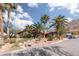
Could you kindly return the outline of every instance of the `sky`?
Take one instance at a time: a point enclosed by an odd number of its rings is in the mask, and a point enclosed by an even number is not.
[[[27,24],[28,25],[34,24],[34,23],[39,21],[41,16],[45,14],[47,14],[50,18],[51,19],[52,19],[56,16],[61,15],[65,16],[68,20],[69,21],[77,19],[79,19],[79,4],[77,3],[18,3],[18,6],[16,10],[17,11],[13,10],[11,11],[10,16],[10,27],[13,29],[18,29],[23,30]],[[7,12],[6,10],[3,14],[4,19],[5,23],[7,20]]]

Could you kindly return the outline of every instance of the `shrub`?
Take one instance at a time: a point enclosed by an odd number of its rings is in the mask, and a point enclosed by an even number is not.
[[[9,38],[9,43],[12,44],[12,43],[16,43],[16,39],[15,38],[11,38],[10,40]]]
[[[47,36],[48,40],[48,41],[52,41],[54,37],[54,36],[50,34],[50,35]]]
[[[16,42],[16,39],[10,39],[10,42],[11,44]]]

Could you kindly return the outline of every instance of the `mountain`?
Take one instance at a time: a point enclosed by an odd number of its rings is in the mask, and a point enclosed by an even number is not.
[[[72,31],[70,32],[75,31],[79,31],[79,19],[75,19],[77,20],[71,20],[73,21],[69,22],[68,27],[69,27],[69,31]]]

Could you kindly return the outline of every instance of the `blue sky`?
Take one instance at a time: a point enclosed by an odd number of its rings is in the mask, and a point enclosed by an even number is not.
[[[69,11],[71,10],[67,9],[67,7],[65,8],[64,9],[65,6],[62,7],[63,4],[58,3],[60,4],[59,5],[50,7],[49,5],[48,7],[48,3],[41,3],[37,4],[37,8],[36,6],[32,6],[34,7],[27,5],[29,4],[20,4],[26,13],[27,11],[29,15],[33,18],[33,22],[35,22],[39,20],[42,15],[47,14],[51,17],[49,18],[53,18],[55,16],[59,15],[63,15],[68,18],[75,19],[79,18],[78,14],[79,16],[79,12],[75,12],[77,11],[75,10],[79,10],[79,7],[76,5],[79,5],[78,3],[72,3],[71,6],[70,5],[71,9],[76,9],[74,10]],[[50,11],[50,9],[51,9],[53,8],[55,9]],[[52,4],[54,3],[50,4],[50,5],[54,5]],[[70,12],[72,11],[72,13]],[[72,8],[72,7],[73,7],[74,8]],[[68,7],[68,8],[69,8],[69,7]]]
[[[46,3],[42,4],[38,4],[38,6],[37,7],[33,6],[35,7],[28,6],[28,4],[19,4],[22,5],[23,8],[26,13],[27,11],[32,18],[33,18],[33,22],[37,22],[40,18],[42,15],[47,14],[48,10],[48,7]]]
[[[40,17],[45,14],[49,15],[50,19],[53,19],[55,16],[60,15],[64,15],[68,20],[69,21],[74,20],[72,19],[76,20],[74,19],[79,19],[79,4],[77,3],[20,3],[20,5],[19,3],[16,11],[18,13],[15,13],[15,11],[11,11],[11,16],[10,21],[13,26],[10,26],[14,29],[24,29],[24,28],[28,23],[30,25],[38,21],[39,21]],[[4,19],[6,22],[6,16],[7,16],[5,13],[7,13],[7,12],[4,13],[4,15],[5,19]]]

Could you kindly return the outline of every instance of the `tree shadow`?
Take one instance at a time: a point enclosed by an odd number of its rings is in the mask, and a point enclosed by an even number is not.
[[[43,47],[33,48],[33,47],[27,50],[23,50],[14,52],[9,52],[1,55],[4,56],[73,56],[73,54],[68,52],[68,51],[63,50],[63,47],[55,46],[45,46]]]

